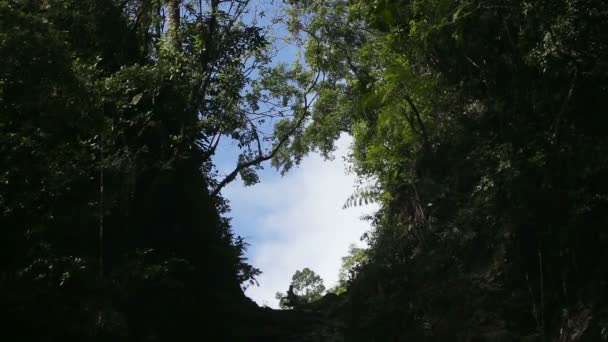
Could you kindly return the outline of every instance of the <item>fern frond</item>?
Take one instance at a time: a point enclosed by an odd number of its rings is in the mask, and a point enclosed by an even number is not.
[[[368,188],[364,190],[358,190],[354,193],[349,196],[341,209],[346,209],[352,207],[361,206],[364,204],[366,205],[374,203],[378,201],[380,194],[379,192]]]

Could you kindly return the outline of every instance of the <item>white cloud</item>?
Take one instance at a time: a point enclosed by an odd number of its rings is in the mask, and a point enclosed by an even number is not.
[[[336,283],[341,260],[351,243],[362,244],[359,240],[362,234],[370,229],[369,223],[360,219],[362,215],[371,213],[377,208],[373,205],[342,210],[342,207],[348,197],[353,193],[355,176],[345,174],[345,165],[342,158],[346,153],[351,141],[351,137],[343,136],[338,142],[336,157],[333,161],[324,161],[319,155],[312,155],[303,161],[300,166],[283,177],[274,177],[255,186],[246,188],[237,183],[230,185],[223,193],[231,202],[232,214],[235,219],[234,229],[238,232],[244,231],[248,241],[252,241],[250,261],[254,266],[260,268],[263,273],[259,278],[260,287],[251,287],[246,293],[259,304],[276,307],[275,292],[280,291],[284,292],[288,287],[293,273],[297,270],[308,267],[320,274],[328,288]]]

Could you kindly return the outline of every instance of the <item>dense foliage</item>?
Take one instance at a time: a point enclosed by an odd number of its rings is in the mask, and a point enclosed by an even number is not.
[[[604,100],[608,97],[608,3],[601,0],[286,0],[288,18],[268,20],[269,24],[285,23],[301,52],[293,66],[272,64],[273,42],[246,0],[0,0],[0,334],[10,340],[42,341],[123,341],[256,340],[313,340],[319,336],[356,341],[445,340],[470,341],[599,341],[608,339],[608,215],[608,141]],[[282,312],[256,310],[241,292],[261,272],[244,260],[245,240],[232,234],[221,190],[239,175],[247,185],[258,181],[256,172],[266,160],[286,172],[315,149],[328,157],[344,131],[354,137],[350,164],[362,183],[344,207],[377,201],[381,209],[370,219],[374,227],[365,237],[370,249],[352,249],[345,260],[336,293],[319,298],[325,287],[312,270],[294,275],[297,292],[320,300],[308,309],[326,308],[323,318],[293,310]],[[233,140],[239,152],[233,171],[221,176],[211,161],[221,140]],[[316,337],[302,333],[308,326],[320,329]]]
[[[335,137],[344,130],[355,137],[352,155],[353,171],[373,184],[359,189],[360,201],[370,198],[380,201],[381,210],[372,218],[375,228],[366,237],[370,245],[369,260],[349,289],[348,338],[355,340],[521,340],[559,340],[584,338],[595,341],[608,338],[606,321],[606,222],[608,169],[605,100],[608,93],[608,5],[595,0],[533,1],[424,0],[382,1],[291,1],[291,30],[302,39],[309,68],[323,70],[324,79],[319,84],[311,122],[293,144],[291,161],[313,149],[331,151]]]
[[[233,234],[224,215],[228,209],[223,199],[217,196],[220,179],[213,174],[211,159],[221,135],[227,134],[245,145],[251,141],[252,127],[243,112],[258,101],[243,91],[248,80],[248,63],[266,63],[266,41],[259,27],[242,23],[245,2],[236,2],[228,9],[215,0],[200,6],[180,1],[50,0],[46,1],[4,0],[0,2],[0,228],[0,297],[2,336],[11,340],[32,341],[104,340],[115,341],[178,340],[238,334],[229,318],[238,303],[247,303],[240,287],[253,283],[259,271],[244,261],[245,241]]]

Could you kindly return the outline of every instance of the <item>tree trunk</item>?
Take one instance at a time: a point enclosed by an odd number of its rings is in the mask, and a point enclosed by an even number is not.
[[[166,36],[166,40],[167,44],[177,50],[181,50],[180,29],[180,10],[181,0],[166,0],[166,9],[167,13],[166,18],[167,25]]]

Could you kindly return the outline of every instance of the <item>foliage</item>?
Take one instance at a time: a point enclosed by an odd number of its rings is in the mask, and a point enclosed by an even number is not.
[[[313,271],[308,268],[305,268],[300,271],[296,271],[292,277],[292,284],[294,288],[294,293],[299,296],[303,297],[307,302],[310,302],[319,299],[325,290],[322,278]]]
[[[353,244],[350,244],[347,256],[342,257],[342,263],[338,275],[338,284],[333,288],[328,291],[339,295],[345,293],[350,285],[356,279],[359,272],[368,260],[367,251],[365,248],[357,247]]]
[[[606,95],[606,41],[608,9],[602,1],[436,1],[432,0],[376,1],[290,1],[290,28],[302,43],[308,68],[323,70],[324,80],[319,86],[310,121],[295,143],[291,161],[316,148],[331,152],[334,137],[345,131],[353,136],[352,168],[361,178],[373,180],[380,209],[373,219],[375,229],[367,235],[369,260],[349,287],[348,340],[499,339],[489,333],[513,334],[511,340],[536,335],[541,340],[557,340],[566,327],[564,321],[574,321],[588,309],[573,306],[573,300],[603,302],[606,297],[582,294],[573,289],[602,283],[601,266],[590,261],[604,258],[606,245],[604,228],[606,199],[606,135],[600,128],[605,122],[603,99]],[[512,306],[498,311],[496,299],[510,294]],[[476,315],[490,318],[483,323],[475,320]],[[464,305],[475,298],[476,306]]]
[[[3,229],[0,241],[0,306],[7,308],[0,316],[4,336],[20,336],[20,340],[176,340],[218,335],[229,339],[237,333],[224,324],[236,309],[248,303],[239,287],[255,284],[260,271],[246,262],[246,241],[234,235],[225,214],[230,210],[225,200],[217,195],[218,180],[211,158],[222,134],[238,141],[245,151],[257,141],[248,111],[258,106],[260,100],[272,98],[264,87],[252,88],[263,80],[251,77],[252,68],[268,69],[270,46],[261,28],[242,20],[247,2],[233,1],[233,7],[219,7],[219,2],[171,1],[183,11],[176,22],[164,17],[169,1],[62,0],[0,0],[0,116],[0,225]],[[173,25],[175,37],[167,38],[162,25]]]
[[[313,271],[308,268],[305,268],[300,271],[299,269],[293,274],[290,288],[293,289],[293,294],[299,298],[304,303],[311,303],[320,299],[325,291],[325,287],[323,283],[323,279]],[[289,294],[285,294],[280,292],[276,292],[275,297],[279,302],[279,307],[283,309],[287,308],[285,301],[288,298]]]
[[[344,261],[339,291],[347,290],[346,340],[526,340],[561,340],[570,335],[598,341],[605,336],[605,285],[606,233],[608,142],[605,134],[608,62],[608,4],[598,0],[502,0],[288,1],[285,23],[302,51],[294,65],[272,65],[273,41],[256,19],[246,20],[249,1],[129,0],[0,0],[0,225],[0,298],[2,333],[25,340],[173,341],[221,336],[236,341],[247,322],[232,319],[248,304],[240,287],[254,284],[259,271],[245,261],[245,240],[233,235],[221,189],[239,176],[249,185],[259,181],[256,173],[267,160],[285,173],[314,150],[329,158],[341,133],[353,135],[352,171],[373,186],[355,193],[346,206],[372,199],[380,204],[365,252],[353,249]],[[293,275],[294,291],[308,301],[318,299],[325,289],[320,278],[307,268]],[[231,172],[221,176],[211,160],[221,140],[235,141],[239,155]]]
[[[358,206],[367,205],[376,202],[377,197],[378,193],[371,190],[361,190],[363,191],[358,191],[349,196],[343,206],[343,210],[354,206]]]

